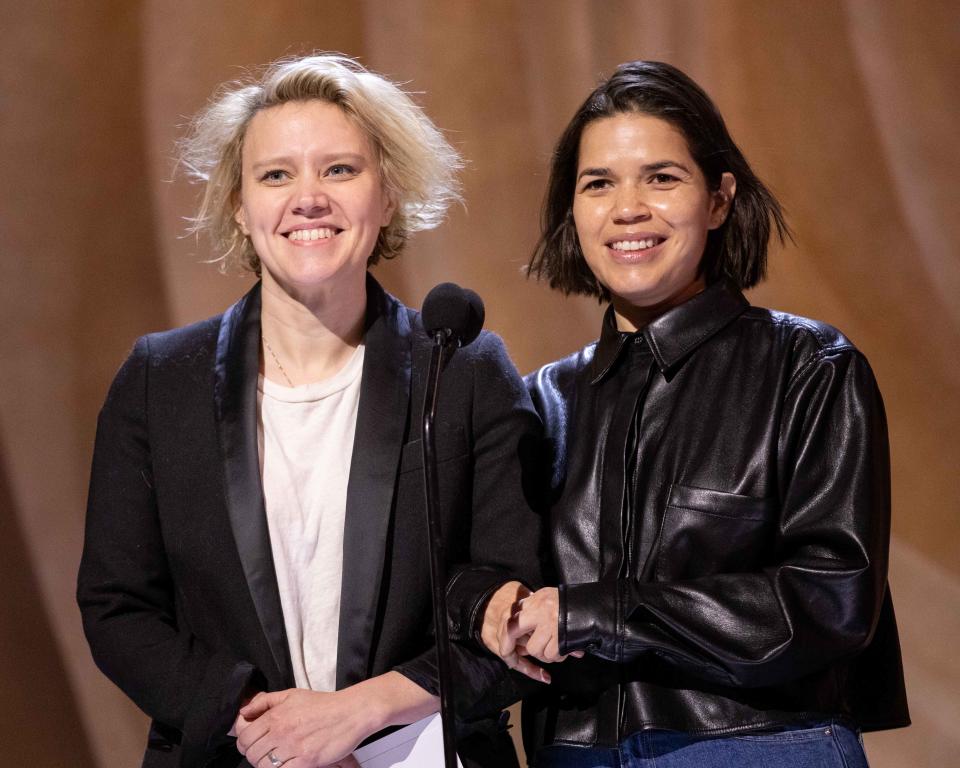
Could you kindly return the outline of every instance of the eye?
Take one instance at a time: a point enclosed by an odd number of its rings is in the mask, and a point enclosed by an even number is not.
[[[356,168],[348,164],[337,164],[330,167],[327,172],[327,175],[333,177],[344,177],[353,176],[357,174]]]
[[[652,183],[659,185],[668,185],[673,184],[679,181],[679,178],[671,174],[663,172],[660,172],[653,175],[651,178]]]
[[[608,188],[611,183],[607,178],[597,178],[589,181],[581,188],[581,192],[598,191]]]
[[[287,171],[280,169],[271,169],[262,174],[259,181],[269,184],[279,184],[286,180],[290,177]]]

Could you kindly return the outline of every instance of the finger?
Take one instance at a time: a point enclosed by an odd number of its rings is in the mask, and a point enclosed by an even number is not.
[[[534,617],[521,612],[513,615],[508,621],[506,627],[506,636],[514,641],[523,636],[535,632],[539,625]]]
[[[243,754],[248,755],[251,749],[269,733],[269,725],[265,719],[259,719],[254,721],[250,721],[245,727],[238,728],[237,749]]]
[[[243,707],[239,711],[240,715],[248,720],[252,720],[258,717],[270,708],[277,704],[285,698],[285,692],[275,692],[271,693],[261,692],[255,696]]]
[[[289,758],[285,759],[285,754],[281,748],[265,739],[261,739],[258,743],[253,746],[246,754],[246,758],[249,763],[257,768],[271,768],[272,763],[267,756],[272,750],[275,757],[284,761],[284,764],[289,768],[295,768],[291,763]]]
[[[510,652],[519,645],[525,644],[527,638],[532,630],[524,631],[519,624],[519,619],[513,619],[505,624],[500,638],[501,656],[503,656]]]
[[[513,669],[518,672],[538,682],[549,684],[551,681],[551,677],[548,671],[525,658],[518,657],[517,662]]]
[[[584,657],[585,655],[585,651],[581,650],[576,650],[578,651],[572,651],[569,655],[575,658],[580,659]]]
[[[527,598],[531,597],[534,594],[528,589],[522,585],[516,590],[515,599],[510,608],[510,613],[517,613],[522,607]]]
[[[552,632],[545,632],[536,638],[537,646],[535,649],[537,652],[530,652],[534,657],[546,663],[558,663],[563,661],[567,658],[567,654],[563,654],[559,651],[558,638],[556,634]]]
[[[481,626],[480,634],[481,640],[484,645],[490,652],[500,655],[499,651],[500,639],[507,621],[509,619],[510,613],[506,611],[495,617],[490,614],[489,608]]]
[[[516,629],[520,623],[520,617],[521,611],[517,610],[512,610],[504,619],[501,623],[497,634],[501,639],[509,637],[511,630]]]
[[[565,655],[560,655],[558,644],[558,639],[555,633],[550,636],[544,650],[545,656],[552,661],[559,661],[565,658]]]
[[[520,655],[525,655],[524,648],[529,635],[523,635],[517,638],[505,634],[501,639],[501,656],[505,656],[511,653],[520,653]]]
[[[246,720],[243,716],[238,714],[228,735],[237,738],[251,725],[252,721]]]
[[[518,636],[517,631],[519,626],[520,616],[520,612],[513,612],[505,624],[502,633],[509,638],[514,638]]]
[[[517,666],[519,660],[519,656],[515,653],[511,653],[502,657],[502,660],[506,666],[510,669],[515,669]]]
[[[499,630],[497,640],[497,653],[501,658],[505,658],[513,653],[516,645],[515,639],[511,637],[507,631],[507,623],[504,623]]]
[[[520,582],[510,581],[500,586],[489,599],[484,610],[481,628],[481,638],[491,651],[496,652],[495,641],[501,626],[510,616],[518,598],[525,594],[526,590]]]
[[[550,633],[538,627],[530,636],[526,643],[526,651],[528,655],[545,662],[552,661],[546,649],[551,638]]]
[[[565,660],[570,654],[564,654],[559,651],[559,637],[557,633],[552,633],[545,649],[545,654],[548,658],[550,663],[561,662]]]

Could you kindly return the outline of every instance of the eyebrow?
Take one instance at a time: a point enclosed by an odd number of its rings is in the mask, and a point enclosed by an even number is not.
[[[673,167],[678,168],[682,170],[689,175],[692,175],[691,170],[684,164],[678,161],[672,160],[664,160],[644,165],[641,169],[642,173],[645,174]],[[586,176],[595,176],[600,177],[612,175],[610,169],[605,167],[592,167],[583,169],[577,176],[577,181]]]
[[[350,152],[333,152],[325,155],[321,157],[321,165],[344,161],[358,164],[366,160],[363,154]],[[296,161],[292,157],[286,156],[275,156],[253,163],[251,168],[255,171],[270,167],[275,167],[281,165],[295,165]]]
[[[586,168],[578,174],[577,179],[578,181],[585,176],[607,176],[611,174],[609,168],[595,167],[593,168]]]

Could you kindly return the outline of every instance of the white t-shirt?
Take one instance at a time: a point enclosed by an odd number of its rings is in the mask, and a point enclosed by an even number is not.
[[[258,434],[263,488],[272,550],[296,686],[319,691],[335,691],[346,495],[356,426],[364,348],[361,344],[346,365],[334,376],[321,382],[290,388],[259,377],[258,390]]]

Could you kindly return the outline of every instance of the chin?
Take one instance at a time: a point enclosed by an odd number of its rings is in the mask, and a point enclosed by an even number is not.
[[[638,288],[635,286],[617,286],[609,288],[611,295],[616,297],[621,301],[637,307],[645,307],[654,306],[661,303],[669,297],[661,292],[644,288]]]

